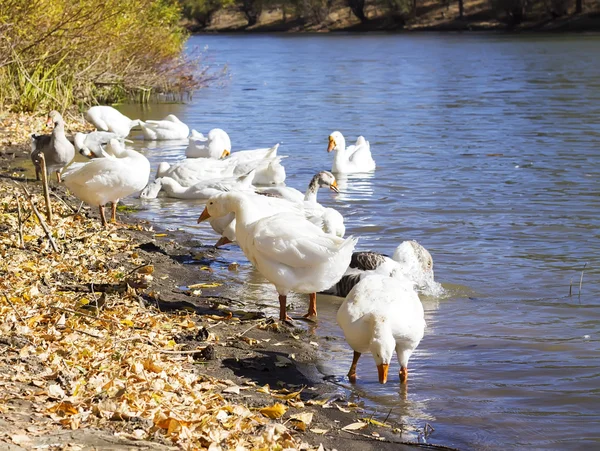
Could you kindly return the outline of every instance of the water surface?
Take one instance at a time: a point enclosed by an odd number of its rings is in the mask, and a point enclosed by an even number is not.
[[[200,92],[186,105],[153,105],[144,110],[126,106],[122,109],[132,117],[159,118],[171,111],[200,132],[219,126],[230,134],[234,151],[280,143],[289,184],[303,191],[314,172],[331,168],[332,158],[326,151],[328,134],[339,129],[351,143],[361,134],[369,140],[378,168],[372,176],[351,176],[341,181],[342,193],[319,192],[320,202],[338,209],[346,219],[347,233],[360,236],[359,247],[391,254],[401,241],[415,238],[433,254],[436,277],[448,291],[444,298],[423,298],[428,326],[424,340],[411,359],[408,391],[401,392],[395,375],[386,386],[378,385],[376,368],[369,354],[361,358],[354,392],[384,416],[392,409],[391,418],[405,423],[408,438],[415,438],[428,422],[434,429],[427,440],[464,449],[594,449],[600,447],[600,265],[600,196],[600,36],[445,34],[407,35],[228,35],[192,37],[190,46],[207,46],[206,63],[229,68],[228,81]],[[320,348],[322,373],[344,376],[353,356],[334,320],[341,299],[325,297],[319,299],[320,320],[313,334],[335,337]],[[141,214],[166,228],[184,228],[210,243],[217,240],[208,226],[195,224],[203,202],[160,199],[144,202]],[[250,266],[236,247],[225,252],[226,261],[213,264],[216,273],[238,281],[248,299],[276,313],[276,292]],[[182,158],[185,142],[137,144],[154,164]],[[292,297],[296,313],[305,311],[307,301],[301,296]],[[242,264],[238,274],[225,269],[231,260]],[[581,292],[578,296],[581,272],[586,264]],[[389,374],[398,373],[394,361]]]

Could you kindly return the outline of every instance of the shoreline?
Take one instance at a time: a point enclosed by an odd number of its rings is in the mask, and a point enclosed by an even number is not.
[[[66,362],[77,360],[78,346],[97,345],[100,337],[108,341],[113,333],[122,342],[133,342],[120,352],[141,352],[144,356],[145,377],[154,370],[150,359],[159,359],[163,372],[182,371],[211,388],[202,391],[220,399],[221,422],[242,412],[260,423],[251,433],[268,436],[274,444],[312,449],[401,450],[424,445],[402,441],[402,425],[385,424],[342,396],[340,386],[323,380],[315,365],[319,351],[309,340],[322,341],[323,337],[308,337],[304,323],[298,322],[291,328],[244,308],[243,300],[222,298],[208,262],[219,253],[211,246],[205,246],[186,232],[164,232],[125,213],[118,214],[123,226],[103,230],[99,225],[97,209],[85,206],[78,214],[72,215],[80,201],[65,193],[63,186],[53,189],[52,202],[58,218],[52,232],[63,253],[55,254],[48,250],[46,237],[34,219],[26,220],[25,249],[16,248],[15,210],[12,199],[16,191],[13,181],[26,182],[42,212],[41,183],[31,181],[32,169],[26,144],[14,140],[0,146],[0,195],[5,199],[0,224],[7,236],[0,245],[4,259],[23,266],[19,271],[46,259],[61,264],[70,258],[70,248],[82,238],[86,252],[92,248],[99,261],[81,274],[52,273],[48,276],[33,276],[27,301],[17,286],[3,287],[13,304],[2,303],[3,327],[0,335],[0,396],[6,400],[0,412],[0,443],[14,450],[57,443],[78,444],[84,449],[129,449],[141,446],[151,449],[174,449],[192,445],[208,448],[207,438],[182,438],[178,433],[183,420],[170,424],[141,415],[133,416],[120,413],[117,418],[106,419],[107,402],[124,402],[143,397],[143,392],[130,391],[129,385],[105,398],[79,399],[71,382],[77,367]],[[63,355],[64,372],[50,374],[41,381],[35,374],[44,374],[49,367],[30,346],[29,342],[44,347],[48,339],[38,334],[33,325],[22,330],[20,320],[29,321],[29,315],[48,317],[49,323],[39,331],[52,330],[53,346],[77,334],[77,347],[69,349],[76,354]],[[105,292],[110,308],[95,311],[96,320],[89,322],[89,310],[79,310],[73,301]],[[286,411],[281,418],[271,419],[259,410],[282,404]],[[139,274],[143,283],[137,288],[123,284],[123,273],[128,278]],[[83,387],[100,374],[79,369]],[[291,416],[305,413],[313,413],[306,425]],[[169,378],[154,376],[152,384],[162,384]],[[52,308],[57,299],[66,303],[57,311]],[[198,347],[210,349],[194,360]],[[346,426],[360,422],[359,429],[342,430]],[[199,259],[199,265],[183,264],[193,258]],[[152,280],[148,282],[144,268],[150,268]],[[161,324],[157,330],[148,326],[155,320]],[[36,313],[25,310],[39,303]],[[18,378],[13,377],[15,365],[20,369]],[[76,406],[77,414],[67,409],[66,405]],[[36,275],[37,267],[30,267],[30,274]],[[66,321],[67,329],[56,327]]]
[[[374,17],[362,24],[356,20],[340,19],[342,12],[333,10],[331,14],[337,21],[326,20],[320,23],[305,23],[298,18],[292,18],[287,21],[273,20],[272,11],[252,27],[242,23],[235,13],[224,9],[216,13],[216,23],[203,27],[188,21],[182,24],[192,35],[217,34],[270,34],[275,33],[298,34],[327,34],[354,33],[390,33],[401,34],[430,32],[464,32],[525,33],[529,34],[548,33],[555,34],[600,32],[600,12],[588,12],[580,14],[574,14],[554,18],[540,17],[513,25],[493,17],[479,14],[468,15],[463,19],[456,17],[445,19],[425,19],[404,24],[396,23],[381,17]]]

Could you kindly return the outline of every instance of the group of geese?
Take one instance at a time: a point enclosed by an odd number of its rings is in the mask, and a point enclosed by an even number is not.
[[[331,171],[321,171],[312,178],[305,193],[284,185],[286,176],[277,144],[273,147],[233,152],[229,136],[222,129],[213,129],[205,136],[192,129],[171,114],[161,121],[131,120],[110,106],[94,106],[84,115],[98,130],[87,134],[77,133],[71,140],[65,135],[64,120],[56,110],[49,113],[47,124],[54,127],[50,135],[32,135],[32,158],[38,179],[41,172],[39,155],[43,152],[47,169],[75,195],[89,205],[99,207],[103,226],[107,225],[104,210],[105,204],[112,203],[111,221],[116,222],[116,206],[120,198],[139,192],[141,198],[155,198],[162,192],[171,197],[186,199],[206,199],[206,207],[197,222],[208,221],[220,237],[217,246],[235,242],[258,271],[275,286],[279,296],[280,321],[291,321],[287,308],[287,294],[292,292],[309,294],[309,307],[304,319],[317,316],[316,301],[318,292],[346,298],[337,313],[337,320],[355,354],[348,376],[351,382],[356,381],[356,366],[361,353],[371,352],[376,362],[380,383],[386,383],[389,365],[395,349],[400,366],[400,382],[406,383],[408,360],[424,335],[425,324],[423,308],[418,294],[440,286],[433,279],[433,263],[430,253],[414,241],[404,241],[396,250],[392,258],[375,252],[354,252],[358,239],[352,236],[345,238],[344,218],[336,209],[323,207],[316,199],[320,186],[340,192],[334,174],[364,173],[376,170],[369,143],[361,135],[354,144],[347,147],[343,135],[336,131],[329,136],[327,151],[335,153]],[[144,139],[155,140],[189,139],[184,158],[171,165],[166,162],[159,164],[155,180],[150,182],[150,162],[142,154],[126,146],[126,139],[134,127],[141,128]]]

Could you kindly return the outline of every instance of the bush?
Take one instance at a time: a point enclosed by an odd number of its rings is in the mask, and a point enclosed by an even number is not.
[[[187,36],[179,26],[180,6],[173,0],[107,0],[100,2],[93,0],[1,0],[0,8],[0,103],[17,111],[28,111],[55,108],[63,111],[72,104],[79,102],[87,104],[120,100],[124,97],[136,96],[140,93],[184,91],[193,88],[198,81],[192,74],[191,63],[180,56]]]

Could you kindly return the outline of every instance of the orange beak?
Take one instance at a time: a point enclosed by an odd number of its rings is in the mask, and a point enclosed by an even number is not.
[[[215,245],[217,248],[223,245],[225,245],[233,242],[225,236],[222,236],[217,242]]]
[[[334,148],[336,145],[335,141],[332,136],[329,136],[329,144],[327,150],[329,152],[331,152]]]
[[[379,378],[379,382],[384,385],[387,381],[387,378],[389,366],[389,364],[382,364],[377,366]]]
[[[51,117],[48,117],[46,122],[46,126],[49,127],[53,125],[53,121]]]
[[[211,217],[207,210],[207,208],[205,208],[200,216],[197,221],[199,223],[208,219]]]
[[[330,189],[335,192],[338,193],[339,193],[339,189],[337,183],[338,182],[334,180],[332,184],[330,185]]]
[[[230,155],[230,151],[226,149],[225,149],[222,154],[220,158],[221,158],[221,159],[226,157]]]

